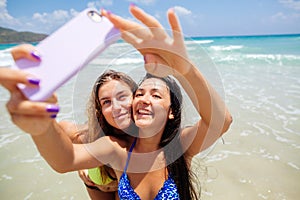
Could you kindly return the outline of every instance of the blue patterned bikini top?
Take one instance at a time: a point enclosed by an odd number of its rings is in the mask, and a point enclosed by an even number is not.
[[[119,181],[118,190],[118,194],[120,199],[123,200],[139,200],[141,199],[138,195],[134,190],[130,184],[130,182],[126,173],[132,151],[136,143],[136,139],[135,139],[129,150],[127,159],[123,174],[121,176]],[[169,175],[167,180],[164,182],[163,186],[159,191],[154,200],[158,200],[167,199],[176,200],[180,199],[179,196],[176,185],[172,177]]]

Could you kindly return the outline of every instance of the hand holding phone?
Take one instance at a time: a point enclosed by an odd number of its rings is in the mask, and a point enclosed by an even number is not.
[[[35,62],[24,59],[17,60],[13,68],[24,70],[31,74],[36,76],[41,80],[40,87],[36,88],[28,87],[24,85],[20,84],[18,86],[27,98],[34,101],[41,101],[45,100],[49,97],[62,85],[104,50],[112,43],[116,41],[120,38],[120,33],[107,18],[103,17],[95,9],[86,9],[52,34],[39,43],[36,47],[37,50],[41,56],[41,62]]]

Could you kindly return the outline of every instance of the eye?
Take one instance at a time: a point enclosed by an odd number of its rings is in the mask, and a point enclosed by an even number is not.
[[[152,96],[157,99],[161,99],[162,97],[158,94],[153,94]]]
[[[120,97],[119,95],[119,100],[125,100],[129,98],[129,95],[121,95]]]
[[[100,103],[102,103],[102,106],[107,105],[109,105],[111,102],[111,100],[104,100]]]
[[[136,92],[135,97],[140,97],[144,95],[141,93],[137,93]]]

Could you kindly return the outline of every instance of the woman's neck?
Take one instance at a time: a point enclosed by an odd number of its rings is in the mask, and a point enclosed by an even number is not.
[[[142,153],[148,152],[152,152],[157,150],[160,148],[159,146],[161,138],[163,132],[162,131],[150,137],[145,137],[145,135],[151,135],[151,133],[149,134],[147,134],[145,130],[140,129],[139,132],[139,136],[143,136],[142,137],[138,137],[136,145],[135,150]]]
[[[126,142],[132,144],[130,143],[134,140],[132,139],[135,138],[138,134],[138,130],[134,123],[132,124],[127,128],[122,130],[123,129],[119,129],[115,128],[113,130],[115,138],[116,137],[126,141]]]

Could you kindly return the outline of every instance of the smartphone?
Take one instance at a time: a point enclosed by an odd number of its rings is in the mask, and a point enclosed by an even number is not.
[[[114,27],[112,23],[106,18],[93,9],[86,9],[78,14],[78,15],[42,41],[35,47],[41,56],[41,62],[30,61],[27,59],[20,59],[14,63],[13,68],[24,70],[40,79],[41,79],[39,87],[34,88],[26,86],[22,84],[18,84],[18,86],[27,98],[33,101],[43,101],[50,97],[58,88],[66,82],[93,59],[103,51],[111,44],[120,38],[120,33],[118,29]]]

